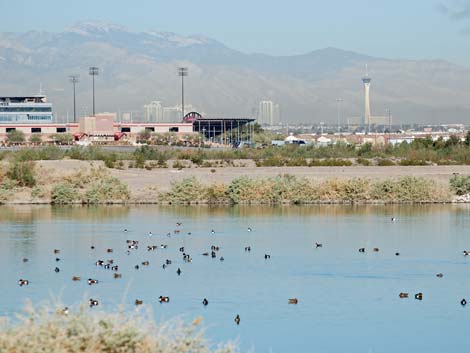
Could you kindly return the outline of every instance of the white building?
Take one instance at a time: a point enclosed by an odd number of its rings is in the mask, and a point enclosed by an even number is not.
[[[279,124],[280,120],[280,109],[279,104],[276,104],[272,101],[261,101],[259,104],[257,120],[260,125],[266,125],[270,126],[274,125]]]
[[[162,122],[163,120],[163,109],[162,105],[160,101],[153,101],[149,104],[144,106],[144,117],[146,122]]]

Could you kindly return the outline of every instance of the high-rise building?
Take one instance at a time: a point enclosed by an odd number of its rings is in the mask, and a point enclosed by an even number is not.
[[[149,104],[144,106],[144,113],[145,117],[144,118],[146,122],[162,122],[163,120],[163,109],[162,105],[160,101],[153,101]]]
[[[366,125],[370,125],[371,121],[371,117],[370,96],[370,87],[371,79],[368,74],[367,65],[366,67],[366,74],[362,79],[362,81],[364,85],[364,105],[365,103],[364,110],[364,124]]]
[[[258,114],[257,118],[257,122],[261,125],[274,125],[274,103],[271,101],[261,101],[259,104]]]

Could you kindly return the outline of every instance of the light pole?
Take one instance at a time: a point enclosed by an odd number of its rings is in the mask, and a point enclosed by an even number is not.
[[[99,73],[99,68],[97,67],[90,67],[89,70],[89,75],[93,76],[92,77],[93,87],[93,106],[92,113],[93,111],[93,116],[95,116],[95,75],[96,77]]]
[[[340,119],[341,111],[340,107],[343,100],[342,98],[338,98],[336,99],[337,107],[337,131],[339,135],[340,133]]]
[[[69,78],[70,82],[72,82],[73,86],[73,111],[74,123],[76,123],[76,85],[79,81],[80,75],[70,75]]]
[[[182,88],[181,86],[182,92],[181,90],[182,98],[182,120],[184,119],[185,115],[184,96],[184,77],[188,76],[188,68],[184,67],[180,67],[179,69],[178,67],[178,74],[181,78],[181,82]]]

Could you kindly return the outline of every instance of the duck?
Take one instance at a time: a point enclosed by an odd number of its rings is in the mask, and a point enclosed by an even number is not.
[[[107,264],[105,265],[104,266],[105,269],[110,269],[111,267],[111,265],[109,264]]]
[[[135,302],[135,304],[136,306],[141,305],[143,304],[143,300],[136,299]]]
[[[436,277],[441,278],[444,276],[443,273],[438,273],[437,272]]]
[[[87,280],[87,282],[89,285],[98,284],[98,280],[90,278]]]
[[[391,222],[396,222],[397,218],[395,217],[391,217]]]
[[[137,270],[140,268],[139,265],[136,265],[133,267]]]
[[[179,250],[180,252],[184,252],[185,250],[185,248],[184,247],[180,247]]]
[[[29,261],[27,258],[24,258],[21,260],[25,263]]]
[[[373,248],[374,253],[375,252],[379,252],[380,249],[378,248]]]
[[[206,306],[207,306],[209,302],[208,301],[205,297],[202,302],[203,305]]]
[[[395,256],[400,256],[400,254],[401,253],[397,252],[396,251]]]
[[[60,272],[60,269],[57,267],[56,266],[54,270],[56,273]]]
[[[360,248],[359,251],[361,253],[365,253],[365,248]]]
[[[115,279],[120,278],[122,278],[122,274],[116,273],[114,273],[113,276]]]
[[[93,250],[95,249],[95,246],[91,245],[93,246],[90,246],[90,249]]]
[[[423,298],[423,294],[421,292],[416,294],[415,295],[415,299],[420,300],[424,299]]]
[[[409,296],[409,294],[404,292],[402,292],[399,294],[399,298],[408,298]]]
[[[62,315],[68,315],[69,313],[69,308],[67,307],[63,307],[65,308],[59,309],[57,310],[57,314]]]
[[[212,251],[211,253],[211,257],[214,258],[216,258],[216,254],[215,251]]]
[[[180,268],[178,268],[176,272],[178,276],[181,275],[181,271],[182,272]]]
[[[89,306],[91,307],[98,306],[99,304],[98,300],[97,300],[90,298],[89,301]]]
[[[467,303],[466,299],[462,299],[460,302],[462,306],[465,306]]]
[[[323,246],[322,243],[318,243],[316,242],[315,244],[316,248],[319,248]]]
[[[103,266],[104,265],[104,261],[103,260],[99,260],[95,262],[95,265],[98,266]]]
[[[54,254],[56,254],[60,253],[60,250],[58,249],[54,249],[53,253],[54,251]]]
[[[182,226],[183,223],[181,222],[176,222],[176,226],[179,226],[177,227]]]
[[[126,228],[122,231],[124,232],[128,232],[128,229]]]
[[[271,255],[267,254],[265,254],[264,257],[266,259],[270,259],[271,257]]]
[[[220,261],[223,262],[225,260],[223,256],[221,258],[220,256]]]
[[[246,248],[245,246],[245,252],[250,252],[251,250],[251,246],[247,246]]]
[[[150,231],[148,234],[149,237],[152,237],[153,235],[152,231],[151,233]]]
[[[58,262],[60,261],[60,258],[56,258],[55,261]]]
[[[108,248],[107,251],[107,253],[113,253],[113,249],[112,248]]]
[[[209,253],[208,252],[204,252],[203,254],[202,252],[202,256],[209,256]]]
[[[25,285],[29,285],[29,280],[23,279],[19,279],[18,283],[20,287],[24,286]]]
[[[298,304],[298,299],[296,298],[292,298],[288,299],[288,304]]]
[[[252,232],[252,228],[250,227],[248,227],[248,232]]]
[[[470,251],[464,250],[463,252],[464,256],[466,256],[470,255]]]
[[[149,261],[143,261],[142,264],[144,266],[149,266]]]
[[[165,263],[168,265],[172,264],[172,261],[168,259],[166,259]]]
[[[171,299],[167,296],[159,296],[159,302],[162,303],[168,303],[170,300]]]
[[[111,270],[114,271],[118,271],[118,265],[115,265],[111,267]]]
[[[237,314],[234,320],[237,325],[239,325],[241,320],[240,321],[240,317],[239,314]]]
[[[81,279],[81,277],[79,276],[73,276],[72,279],[74,281],[80,281]]]
[[[211,233],[213,236],[215,233],[215,232],[212,228]]]

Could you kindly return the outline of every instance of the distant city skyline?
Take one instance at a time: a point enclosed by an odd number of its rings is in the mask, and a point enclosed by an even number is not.
[[[98,2],[89,0],[68,3],[65,7],[63,1],[51,0],[42,3],[39,7],[31,0],[21,0],[8,3],[8,12],[15,16],[4,16],[0,25],[0,32],[13,32],[34,30],[60,32],[75,22],[97,19],[122,24],[135,31],[161,30],[188,35],[199,34],[213,38],[233,48],[248,53],[263,53],[273,55],[295,55],[326,47],[335,47],[380,57],[412,59],[443,59],[470,67],[470,0],[416,0],[411,2],[406,0],[384,1],[357,0],[353,2],[346,0],[319,1],[295,0],[280,4],[265,0],[255,1],[241,0],[235,3],[224,3],[208,0],[201,0],[197,2],[178,3],[165,1],[141,0],[138,6],[123,0],[103,0]],[[35,11],[29,11],[34,6]]]

